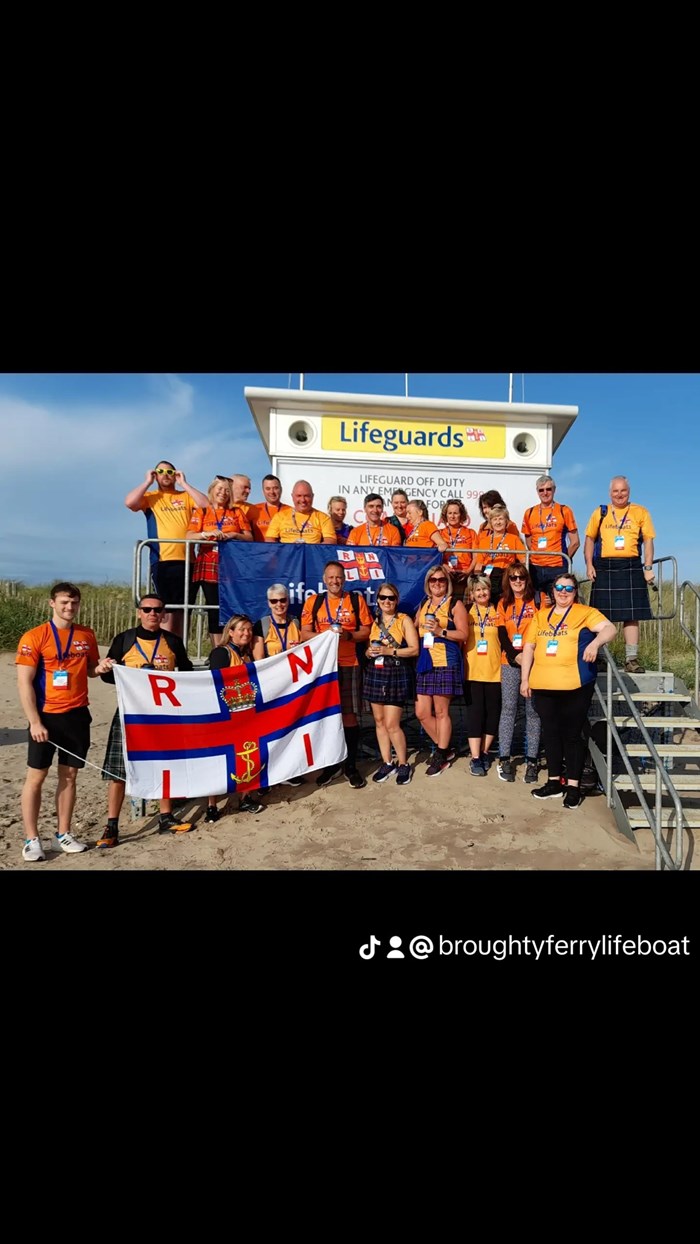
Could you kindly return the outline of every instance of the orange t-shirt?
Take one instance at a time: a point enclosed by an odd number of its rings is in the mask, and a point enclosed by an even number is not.
[[[554,502],[551,507],[534,505],[525,512],[522,525],[522,532],[527,537],[531,550],[544,550],[531,558],[530,565],[544,566],[561,568],[562,558],[553,554],[567,552],[566,535],[577,531],[576,520],[570,507]]]
[[[59,660],[57,644],[51,622],[47,622],[22,634],[19,641],[15,665],[35,667],[34,687],[38,711],[42,713],[62,713],[88,705],[88,667],[99,664],[100,658],[95,634],[91,629],[76,623],[69,629],[56,629],[62,656]],[[67,672],[67,679],[53,677],[60,671]]]
[[[471,571],[475,559],[470,551],[476,542],[476,534],[472,528],[462,525],[453,530],[446,524],[439,532],[448,547],[443,556],[443,562],[448,568],[467,573]]]
[[[429,520],[425,520],[412,530],[409,536],[407,535],[404,547],[419,548],[434,548],[436,547],[432,538],[434,534],[441,534],[435,524]]]
[[[347,540],[347,545],[364,546],[388,546],[401,547],[401,539],[397,528],[384,519],[380,524],[371,524],[365,522],[353,528]]]
[[[357,666],[358,662],[355,642],[344,637],[356,630],[355,614],[349,594],[344,594],[341,601],[337,604],[325,593],[321,593],[322,601],[314,621],[313,608],[317,595],[309,597],[304,606],[301,619],[302,628],[307,627],[318,633],[331,629],[337,622],[343,629],[345,635],[341,634],[338,653],[338,666],[348,667]],[[360,626],[371,626],[372,618],[363,595],[358,592],[359,604]]]
[[[505,609],[502,600],[498,604],[496,615],[496,621],[497,627],[504,627],[513,646],[517,652],[522,652],[524,647],[524,633],[531,620],[537,615],[537,609],[534,600],[526,602],[514,602]],[[502,654],[502,665],[510,665],[505,650]]]
[[[480,546],[489,548],[490,552],[477,555],[474,569],[477,574],[483,567],[488,566],[503,568],[520,560],[520,556],[524,557],[526,551],[522,539],[518,534],[514,535],[508,531],[499,537],[492,532],[484,532],[479,541]]]
[[[264,542],[268,527],[273,518],[284,507],[263,501],[259,503],[252,504],[248,509],[247,518],[252,528],[254,542]]]

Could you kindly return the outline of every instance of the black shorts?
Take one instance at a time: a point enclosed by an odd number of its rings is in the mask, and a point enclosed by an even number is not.
[[[84,768],[84,761],[90,746],[90,725],[92,720],[89,709],[85,706],[62,713],[40,713],[42,724],[49,730],[49,742],[38,743],[32,739],[29,730],[28,753],[27,764],[29,768],[42,770],[50,768],[57,746],[59,750],[58,764],[76,768]],[[71,755],[61,750],[63,746],[67,748]]]
[[[159,561],[153,568],[152,572],[157,592],[164,597],[166,605],[182,605],[184,601],[185,561]]]

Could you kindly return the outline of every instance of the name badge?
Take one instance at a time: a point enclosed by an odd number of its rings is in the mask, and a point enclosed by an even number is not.
[[[375,658],[375,668],[384,668],[384,655],[379,657]]]
[[[547,540],[548,539],[544,536],[539,537],[537,542],[538,548],[542,549],[546,549],[548,544]]]
[[[625,538],[621,535],[617,535],[614,540],[614,547],[617,549],[624,549],[625,545]]]
[[[516,649],[522,649],[523,638],[522,634],[514,634],[512,638],[512,646]]]
[[[449,565],[452,567],[456,567],[459,565],[459,561],[458,557],[453,553],[449,558]]]
[[[69,678],[68,671],[64,670],[53,671],[52,684],[54,688],[61,689],[67,689],[69,684]]]
[[[494,568],[495,567],[491,564],[484,567],[484,573],[487,577],[491,575]]]
[[[342,627],[339,623],[335,623],[331,625],[331,630],[335,633],[340,634],[342,631]]]
[[[484,639],[482,640],[478,640],[476,646],[476,650],[478,655],[487,655],[488,651],[488,641]]]
[[[546,650],[546,656],[556,656],[558,648],[558,642],[555,638],[551,640],[547,641]]]
[[[434,637],[432,633],[426,633],[423,638],[423,644],[424,648],[431,648],[434,644]]]

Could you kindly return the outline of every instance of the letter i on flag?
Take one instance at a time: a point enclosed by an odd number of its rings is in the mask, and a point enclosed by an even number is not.
[[[269,788],[290,777],[342,762],[347,753],[341,713],[337,665],[339,636],[329,630],[288,651],[263,660],[221,670],[165,673],[115,666],[114,670],[123,735],[127,793],[140,799],[185,798]]]

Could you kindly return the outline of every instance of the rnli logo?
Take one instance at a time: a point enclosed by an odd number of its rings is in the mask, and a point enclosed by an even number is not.
[[[245,680],[223,687],[220,692],[220,697],[232,714],[254,708],[258,686],[251,680]]]

